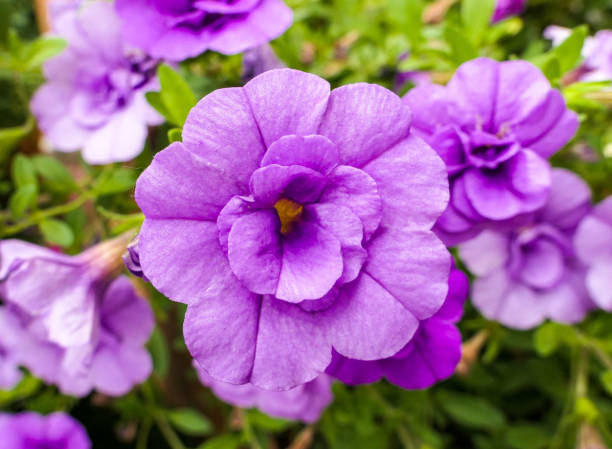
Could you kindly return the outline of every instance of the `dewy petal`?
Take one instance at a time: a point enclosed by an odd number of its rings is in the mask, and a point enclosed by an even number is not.
[[[320,313],[316,317],[326,328],[328,339],[338,353],[346,357],[363,360],[376,360],[394,355],[411,339],[418,327],[418,320],[398,299],[394,297],[368,274],[362,273],[358,279],[351,283],[345,285],[333,306]]]
[[[265,145],[269,147],[273,142],[286,135],[307,135],[316,134],[323,114],[326,109],[330,92],[330,87],[328,82],[317,76],[290,69],[279,69],[265,72],[247,83],[243,88],[247,95],[256,121],[259,127]]]
[[[310,381],[322,373],[331,360],[331,347],[327,341],[323,326],[319,315],[306,312],[297,306],[278,300],[266,295],[262,301],[259,317],[259,325],[257,331],[256,347],[252,373],[250,381],[259,387],[269,390],[286,390]]]
[[[326,178],[320,173],[309,168],[297,165],[284,166],[275,164],[265,166],[256,170],[252,175],[250,183],[251,191],[255,200],[262,205],[270,207],[274,205],[278,200],[283,198],[292,200],[300,204],[311,203],[316,201],[320,196],[327,183]]]
[[[261,162],[261,167],[273,164],[285,166],[297,165],[306,167],[325,175],[338,165],[339,157],[338,149],[333,142],[323,136],[315,135],[303,136],[287,135],[274,142],[268,149]]]
[[[216,379],[226,382],[241,384],[250,381],[258,338],[261,304],[261,298],[245,289],[231,272],[227,262],[221,262],[224,277],[217,282],[211,283],[210,288],[202,292],[201,300],[189,306],[186,313],[183,328],[185,340],[189,351],[201,367]]]
[[[321,123],[318,134],[326,136],[338,146],[342,164],[360,167],[377,157],[404,138],[408,137],[410,130],[411,115],[410,110],[394,93],[380,86],[370,84],[360,83],[343,86],[332,91],[329,101],[329,105]]]
[[[375,280],[378,285],[391,295],[416,317],[420,320],[428,318],[438,311],[443,304],[448,291],[448,280],[451,258],[446,248],[432,232],[424,231],[409,231],[393,229],[379,233],[366,246],[369,256],[363,270]]]
[[[586,282],[587,287],[591,296],[597,305],[604,310],[608,311],[612,311],[612,258],[607,259],[603,259],[597,262],[591,267],[587,273]]]
[[[382,201],[378,191],[376,182],[370,175],[359,169],[348,166],[338,166],[329,176],[329,185],[320,198],[320,203],[329,203],[347,207],[362,221],[365,236],[367,240],[378,228],[382,218]]]
[[[240,192],[240,188],[226,171],[218,168],[194,153],[187,151],[183,145],[177,142],[172,144],[167,148],[156,155],[150,166],[142,173],[137,182],[135,197],[139,206],[147,218],[178,218],[216,221],[219,213],[232,196]]]
[[[419,138],[411,136],[387,151],[373,161],[364,166],[363,170],[375,180],[382,203],[383,209],[382,226],[409,229],[429,230],[447,207],[449,196],[449,188],[445,164],[432,148]]]
[[[585,181],[577,175],[567,169],[554,168],[551,172],[551,188],[547,203],[536,213],[541,221],[554,224],[558,229],[573,229],[590,209],[591,205],[591,192],[589,187]]]
[[[270,41],[278,37],[292,24],[293,16],[291,9],[287,7],[282,0],[261,0],[257,6],[243,20],[233,20],[212,35],[209,44],[209,49],[225,54],[236,54]]]
[[[293,228],[282,240],[282,264],[275,297],[286,301],[296,303],[305,300],[319,299],[329,292],[343,272],[343,261],[340,242],[330,231],[306,221],[302,221]]]
[[[198,300],[206,295],[206,291],[209,286],[220,282],[220,277],[224,275],[223,267],[227,264],[226,257],[220,245],[218,238],[218,231],[216,223],[191,220],[151,219],[147,218],[141,228],[139,240],[140,260],[143,271],[152,284],[162,293],[173,300],[185,303],[190,303]]]
[[[277,288],[283,259],[283,250],[280,238],[280,221],[273,210],[266,209],[253,212],[238,219],[232,226],[228,239],[228,259],[233,272],[243,285],[253,292],[260,294],[274,294]]]
[[[182,132],[183,142],[186,149],[197,154],[210,164],[220,169],[241,188],[241,193],[248,193],[248,185],[251,174],[258,167],[266,148],[262,140],[261,135],[252,113],[248,98],[242,88],[229,88],[217,90],[207,95],[192,109],[187,118]]]
[[[510,249],[510,238],[503,233],[487,230],[481,233],[476,237],[458,246],[458,250],[460,258],[474,275],[481,277],[489,275],[494,271],[503,267],[508,260]]]

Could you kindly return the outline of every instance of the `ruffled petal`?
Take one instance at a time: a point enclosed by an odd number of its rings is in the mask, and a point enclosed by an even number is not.
[[[288,135],[282,137],[271,145],[264,156],[261,162],[262,167],[273,164],[285,166],[297,165],[306,167],[316,171],[322,174],[328,174],[331,170],[337,166],[339,159],[338,149],[333,142],[323,136],[316,135],[304,136]]]
[[[309,168],[297,165],[285,166],[273,164],[265,166],[255,171],[251,178],[250,184],[252,193],[255,200],[260,204],[266,206],[272,206],[280,199],[289,199],[300,204],[305,204],[314,202],[319,198],[327,183],[326,178],[320,173]]]
[[[494,271],[504,266],[508,260],[510,252],[510,239],[505,234],[487,230],[482,232],[476,237],[460,245],[458,249],[460,258],[467,266],[470,271],[475,275],[480,277],[489,275]]]

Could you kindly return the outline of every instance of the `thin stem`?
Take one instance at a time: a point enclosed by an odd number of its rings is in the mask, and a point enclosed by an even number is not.
[[[260,445],[254,432],[248,417],[248,414],[241,410],[242,414],[243,430],[244,435],[252,449],[262,449],[261,445]]]
[[[186,449],[182,442],[178,436],[174,431],[168,422],[166,417],[162,411],[157,411],[154,415],[155,421],[160,431],[169,445],[171,449]]]
[[[147,416],[142,422],[140,426],[136,445],[136,449],[147,449],[148,443],[149,434],[152,427],[153,422],[150,416]]]

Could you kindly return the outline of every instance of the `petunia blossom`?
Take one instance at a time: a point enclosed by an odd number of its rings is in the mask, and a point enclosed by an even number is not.
[[[178,61],[197,56],[207,50],[211,50],[226,54],[236,54],[266,43],[280,36],[291,24],[293,19],[291,10],[280,0],[179,0],[175,1],[161,0],[116,0],[116,9],[122,20],[122,32],[127,43],[141,49],[153,57],[174,61]]]
[[[302,421],[308,423],[316,422],[323,411],[333,400],[331,389],[332,380],[330,376],[323,374],[307,383],[286,391],[275,391],[263,390],[250,384],[235,385],[214,380],[203,369],[197,369],[198,376],[203,385],[210,387],[216,396],[224,401],[241,408],[257,408],[263,412],[274,417]]]
[[[536,67],[525,61],[498,62],[490,59],[480,58],[461,65],[447,86],[431,84],[420,85],[408,92],[403,101],[412,108],[414,114],[413,127],[415,134],[425,139],[439,154],[447,165],[451,188],[451,198],[449,206],[436,225],[436,232],[450,246],[477,235],[482,229],[507,225],[515,226],[522,216],[541,208],[547,201],[551,183],[550,167],[547,159],[571,139],[579,125],[576,114],[568,109],[560,92],[551,88],[547,79]]]
[[[145,98],[145,92],[158,88],[155,73],[157,62],[150,57],[126,47],[121,38],[120,25],[111,3],[99,0],[92,2],[86,2],[80,7],[67,10],[56,17],[53,28],[54,34],[65,39],[69,45],[64,51],[44,64],[44,74],[46,81],[38,90],[32,99],[31,108],[43,133],[56,150],[67,152],[81,150],[85,161],[91,164],[105,164],[133,159],[144,149],[149,125],[161,124],[162,118],[148,104]]]
[[[492,20],[494,23],[515,15],[520,14],[523,10],[527,1],[528,0],[497,0]]]
[[[17,335],[11,332],[3,331],[12,328],[15,323],[15,317],[4,315],[0,308],[0,390],[8,390],[13,388],[22,378],[22,374],[19,368],[19,362],[17,357],[16,350],[20,343]]]
[[[12,339],[10,353],[13,359],[47,382],[57,384],[64,393],[82,397],[94,389],[110,395],[125,394],[134,384],[144,381],[152,370],[151,358],[145,347],[154,325],[152,312],[147,302],[137,294],[127,277],[116,277],[121,265],[120,255],[125,250],[126,236],[107,241],[76,256],[68,256],[31,244],[15,240],[0,241],[0,296],[5,304],[0,310],[0,344]]]
[[[421,322],[415,336],[405,347],[392,357],[376,361],[352,360],[335,353],[326,372],[348,385],[356,385],[375,382],[384,377],[392,383],[406,389],[423,389],[451,376],[461,358],[461,335],[455,324],[461,319],[464,303],[467,298],[469,286],[467,275],[454,267],[450,273],[448,295],[442,308],[430,318]]]
[[[523,227],[510,231],[485,231],[474,239],[459,246],[460,257],[477,278],[472,285],[472,303],[489,319],[496,320],[509,327],[520,329],[533,328],[547,319],[565,323],[579,322],[593,306],[585,287],[585,269],[576,256],[572,242],[577,225],[590,209],[590,190],[584,181],[573,173],[563,169],[554,169],[552,173],[552,188],[550,197],[542,209],[534,213]]]
[[[575,238],[575,246],[578,256],[588,267],[586,279],[586,284],[591,297],[597,306],[607,311],[612,311],[612,197],[609,197],[596,206],[592,212],[579,225]]]
[[[347,85],[331,91],[328,82],[316,76],[289,69],[267,71],[240,88],[220,89],[208,95],[191,111],[183,129],[183,140],[158,153],[136,184],[136,200],[146,217],[139,238],[140,262],[145,276],[168,298],[188,304],[184,325],[185,341],[196,362],[216,380],[237,384],[250,383],[268,390],[284,390],[310,381],[320,375],[331,362],[332,348],[344,356],[364,360],[376,360],[394,355],[411,340],[421,321],[433,316],[443,304],[446,295],[450,261],[447,250],[430,229],[448,203],[448,183],[444,163],[428,145],[410,133],[411,112],[395,94],[379,86],[364,84]]]
[[[30,412],[23,412],[15,415],[0,413],[0,432],[1,438],[0,445],[2,449],[91,449],[91,442],[86,431],[80,423],[70,416],[62,412],[58,412],[45,416]]]

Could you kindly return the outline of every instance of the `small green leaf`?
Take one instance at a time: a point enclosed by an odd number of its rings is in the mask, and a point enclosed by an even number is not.
[[[454,26],[449,25],[445,27],[444,34],[445,39],[450,48],[451,53],[450,54],[451,59],[458,65],[475,58],[478,56],[477,50],[470,41],[466,38],[464,34]]]
[[[560,74],[562,75],[573,69],[578,63],[581,57],[581,54],[584,42],[588,34],[588,28],[586,25],[582,25],[573,29],[571,35],[556,48],[552,51],[559,62]]]
[[[56,37],[43,36],[24,47],[22,51],[22,60],[20,65],[23,70],[32,70],[37,68],[45,62],[63,51],[66,47],[67,43],[64,39]]]
[[[168,139],[170,143],[179,142],[183,141],[182,140],[182,130],[179,128],[173,128],[168,131]]]
[[[545,323],[536,330],[534,334],[534,345],[537,353],[542,356],[548,356],[554,353],[562,343],[563,344],[570,335],[568,327],[557,323],[548,322]]]
[[[165,106],[163,101],[161,97],[161,92],[150,91],[150,92],[145,93],[145,97],[150,105],[165,118],[170,122],[170,114],[168,110]]]
[[[37,190],[36,186],[32,184],[19,187],[11,197],[9,201],[9,207],[13,218],[19,218],[23,216],[27,209],[34,205],[36,202],[37,194]]]
[[[470,427],[482,429],[500,429],[505,425],[506,421],[504,414],[498,409],[484,398],[466,394],[443,390],[438,393],[437,397],[440,405],[451,418],[461,424]]]
[[[70,227],[65,223],[56,219],[46,219],[39,223],[39,227],[45,239],[50,242],[65,247],[69,247],[74,241],[74,235]]]
[[[461,18],[467,32],[471,35],[477,35],[487,28],[490,23],[495,9],[496,1],[494,0],[462,0],[461,9]]]
[[[236,449],[240,447],[244,439],[239,435],[235,434],[225,434],[209,439],[196,449]]]
[[[38,182],[37,181],[35,169],[33,163],[26,157],[20,154],[19,154],[13,159],[12,172],[12,177],[14,182],[17,187],[23,187],[29,185],[37,186]]]
[[[157,375],[163,378],[167,375],[169,368],[169,352],[167,343],[162,333],[156,327],[151,336],[148,346],[152,356],[154,370]]]
[[[31,132],[34,126],[34,121],[32,117],[29,117],[26,123],[21,126],[0,129],[0,163],[7,159],[12,149],[26,136]]]
[[[600,380],[604,388],[607,392],[608,394],[612,395],[612,370],[607,370],[601,374]]]
[[[173,69],[169,66],[164,64],[159,66],[157,73],[161,84],[161,99],[165,107],[169,114],[170,121],[175,124],[182,127],[190,111],[197,102],[195,95],[185,80]]]
[[[78,187],[73,177],[63,164],[56,159],[48,156],[36,156],[32,158],[32,162],[39,175],[48,182],[50,187],[54,190],[62,192],[69,192],[77,190]]]
[[[546,447],[550,441],[550,432],[539,427],[531,425],[515,425],[507,429],[506,438],[506,443],[513,449],[538,449]]]
[[[256,409],[252,409],[247,411],[248,417],[249,422],[256,427],[260,428],[263,430],[271,432],[280,432],[284,430],[293,423],[290,421],[283,419],[275,418],[263,413]]]
[[[95,189],[98,194],[103,195],[124,192],[133,188],[136,182],[137,171],[122,167],[115,170],[108,176],[103,179],[96,185]]]
[[[576,401],[575,408],[575,412],[578,417],[583,420],[591,422],[598,418],[599,412],[596,407],[591,400],[586,397],[579,397]]]
[[[189,408],[183,408],[172,410],[167,412],[169,420],[175,428],[186,435],[199,436],[209,434],[213,429],[212,425],[208,419],[196,410]]]

